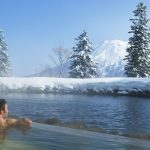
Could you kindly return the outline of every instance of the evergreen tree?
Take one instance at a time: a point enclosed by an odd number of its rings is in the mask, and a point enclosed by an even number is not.
[[[129,43],[128,41],[129,46],[127,49],[127,55],[126,55],[124,60],[128,61],[125,67],[125,74],[129,77],[149,77],[150,75],[150,50],[149,46],[150,42],[150,30],[148,27],[148,23],[149,19],[147,19],[147,8],[142,2],[137,5],[137,9],[134,11],[133,11],[135,18],[136,19],[130,19],[133,25],[131,26],[131,30],[132,31],[128,32],[132,34],[132,37],[129,38]]]
[[[70,77],[75,78],[92,78],[96,76],[96,71],[97,67],[96,64],[92,58],[91,53],[93,49],[91,46],[91,43],[88,38],[87,33],[85,30],[78,38],[74,39],[77,41],[76,46],[77,47],[73,47],[73,54],[70,58],[71,62],[70,69],[71,71],[69,73]]]
[[[0,31],[0,77],[9,76],[10,76],[11,69],[10,66],[10,62],[8,54],[8,50],[7,45],[5,42],[3,33],[4,32]]]

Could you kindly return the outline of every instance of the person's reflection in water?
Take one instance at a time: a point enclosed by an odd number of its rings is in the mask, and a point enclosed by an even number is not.
[[[17,119],[15,118],[8,118],[8,112],[9,112],[7,103],[5,99],[0,99],[0,143],[4,143],[3,142],[5,139],[6,134],[8,129],[11,129],[9,128],[14,127],[21,130],[24,133],[26,133],[27,129],[29,129],[31,127],[32,123],[32,121],[30,119],[26,118]]]
[[[0,129],[0,144],[4,143],[4,142],[6,138],[6,129]]]

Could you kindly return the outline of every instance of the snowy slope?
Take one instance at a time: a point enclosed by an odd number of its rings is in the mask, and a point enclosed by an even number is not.
[[[92,55],[94,59],[98,65],[99,69],[98,74],[99,77],[120,77],[124,76],[124,69],[125,61],[122,59],[125,57],[127,45],[127,42],[122,41],[118,40],[115,40],[111,41],[105,41],[99,48],[95,49],[95,50],[92,54]],[[31,76],[45,76],[58,77],[59,75],[59,67],[54,67],[34,75]],[[69,67],[69,63],[66,63],[64,66],[64,76],[62,77],[67,77],[68,75]]]
[[[104,95],[102,94],[109,95],[123,95],[142,96],[150,96],[150,79],[146,78],[104,78],[86,79],[82,79],[62,78],[55,78],[41,77],[23,78],[5,77],[1,77],[0,80],[0,93],[45,93],[43,94],[52,93],[58,93],[89,94],[95,94]]]
[[[104,44],[101,45],[100,49],[94,52],[93,55],[93,56],[95,60],[98,64],[99,68],[99,75],[105,77],[114,77],[123,76],[124,72],[124,69],[125,61],[123,60],[126,54],[127,42],[116,40],[112,40],[114,41],[105,41]]]

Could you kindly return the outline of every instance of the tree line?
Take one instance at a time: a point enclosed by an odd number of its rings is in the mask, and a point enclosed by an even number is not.
[[[140,2],[137,6],[135,10],[133,11],[134,17],[133,19],[130,19],[131,23],[131,27],[129,32],[127,33],[131,34],[131,35],[128,41],[128,47],[126,50],[127,53],[124,59],[125,62],[126,60],[126,64],[124,68],[125,74],[128,77],[150,77],[150,29],[148,25],[149,21],[147,17],[147,6],[142,2]],[[76,39],[75,37],[76,42],[75,46],[71,49],[73,50],[72,54],[70,54],[69,50],[62,47],[61,46],[53,50],[57,57],[57,61],[54,57],[50,56],[50,57],[54,64],[59,66],[60,68],[59,76],[61,77],[63,73],[63,66],[66,61],[70,62],[69,70],[70,69],[69,73],[69,77],[74,78],[93,78],[97,76],[97,71],[98,67],[93,58],[91,54],[94,49],[93,50],[92,44],[89,39],[86,31],[83,31]],[[0,76],[9,76],[11,71],[10,63],[10,59],[8,53],[8,49],[4,39],[4,36],[2,31],[0,31]]]

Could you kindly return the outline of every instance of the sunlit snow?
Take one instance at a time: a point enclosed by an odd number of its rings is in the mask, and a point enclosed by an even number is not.
[[[0,80],[0,92],[3,93],[3,92],[8,93],[10,92],[15,93],[13,92],[22,93],[26,92],[29,93],[61,93],[82,94],[95,94],[122,95],[132,95],[145,96],[149,95],[150,91],[150,79],[146,78],[104,78],[86,79],[82,79],[62,78],[56,78],[40,77],[26,78],[6,77],[1,77]]]

